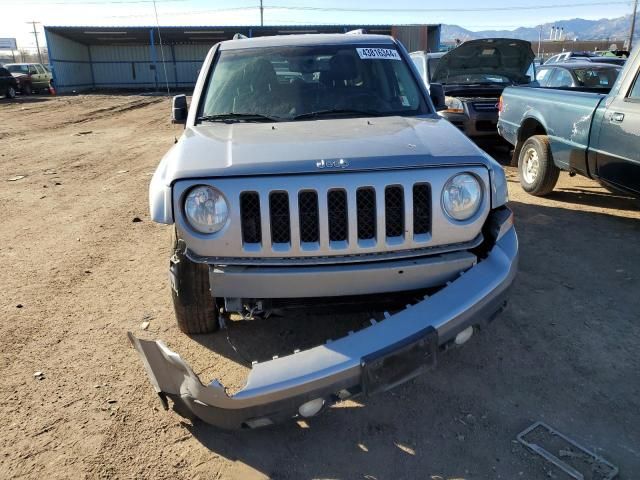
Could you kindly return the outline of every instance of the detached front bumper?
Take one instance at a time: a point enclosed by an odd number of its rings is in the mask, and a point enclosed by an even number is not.
[[[518,244],[510,210],[503,208],[492,213],[488,225],[496,241],[484,259],[432,296],[360,331],[324,345],[254,365],[244,388],[231,397],[217,380],[205,386],[189,366],[162,342],[141,340],[129,333],[129,338],[141,357],[152,384],[167,409],[169,397],[176,411],[185,417],[196,418],[225,429],[252,428],[269,425],[298,416],[300,407],[310,401],[308,411],[315,412],[320,404],[325,406],[358,394],[386,390],[414,377],[425,369],[420,364],[434,363],[438,347],[452,341],[456,335],[469,326],[485,324],[501,311],[505,304],[508,291],[516,275],[518,256]]]

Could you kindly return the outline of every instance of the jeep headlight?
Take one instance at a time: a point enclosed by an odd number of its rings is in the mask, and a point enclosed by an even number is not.
[[[450,218],[459,221],[465,221],[473,217],[478,211],[481,205],[483,192],[480,183],[476,177],[469,173],[461,173],[450,178],[445,185],[442,192],[442,205],[445,212]]]
[[[229,211],[227,202],[221,193],[216,189],[212,187],[201,185],[193,188],[189,191],[185,199],[184,206],[185,215],[190,225],[197,231],[201,233],[215,233],[221,230],[227,222],[229,215]]]
[[[445,112],[456,113],[463,113],[464,109],[462,101],[455,97],[445,96],[445,102],[446,108]]]

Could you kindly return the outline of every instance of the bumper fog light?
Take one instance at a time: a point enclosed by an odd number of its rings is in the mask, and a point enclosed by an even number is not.
[[[319,413],[325,404],[325,400],[322,398],[319,398],[312,400],[303,404],[299,408],[299,413],[301,416],[306,418],[315,416]]]
[[[456,345],[461,345],[465,343],[472,337],[473,333],[473,326],[470,326],[465,329],[456,335],[456,336],[454,341]]]

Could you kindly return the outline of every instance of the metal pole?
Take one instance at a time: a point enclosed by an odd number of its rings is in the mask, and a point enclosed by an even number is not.
[[[636,16],[638,4],[638,0],[635,0],[634,3],[631,22],[628,45],[628,50],[630,51],[632,50],[633,38],[635,31]]]
[[[263,4],[263,0],[260,0],[260,25],[263,26],[263,9],[264,11]]]
[[[159,39],[160,44],[161,58],[162,62],[166,88],[167,90],[167,95],[170,95],[169,81],[167,76],[166,63],[164,53],[164,47],[160,29],[159,20],[156,4],[156,0],[153,0],[153,4],[156,21],[156,23]]]
[[[42,65],[43,62],[39,45],[39,43],[36,28],[36,23],[40,23],[35,21],[31,21],[29,22],[25,22],[32,24],[33,28],[33,32],[35,39],[37,50],[39,61]]]
[[[155,87],[156,91],[158,91],[158,84],[157,61],[157,56],[155,48],[154,37],[154,32],[152,27],[149,31],[150,35],[150,43],[151,57],[153,64],[154,77]]]
[[[540,55],[542,36],[542,27],[540,27],[539,30],[539,36],[537,52],[537,56],[540,61]]]

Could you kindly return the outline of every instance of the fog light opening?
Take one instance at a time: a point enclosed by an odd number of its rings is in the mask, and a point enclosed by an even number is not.
[[[465,329],[456,335],[454,342],[457,345],[462,345],[468,341],[472,336],[474,332],[473,326],[470,326]]]
[[[322,409],[326,401],[322,398],[318,398],[307,402],[303,404],[299,407],[299,414],[303,417],[307,418],[312,417],[318,414]]]

